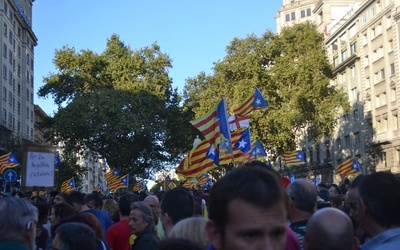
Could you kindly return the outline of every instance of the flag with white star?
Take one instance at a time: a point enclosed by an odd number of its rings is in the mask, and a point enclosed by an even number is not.
[[[255,92],[244,101],[243,104],[238,107],[239,108],[234,109],[234,114],[239,117],[244,116],[251,112],[253,110],[268,107],[268,103],[258,88],[255,88]]]

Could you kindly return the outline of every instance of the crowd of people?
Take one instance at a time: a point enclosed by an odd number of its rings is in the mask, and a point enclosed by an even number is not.
[[[196,192],[180,187],[168,191],[151,194],[127,192],[117,196],[105,196],[95,192],[87,195],[77,191],[67,194],[55,191],[51,192],[45,197],[31,197],[21,192],[14,197],[1,197],[0,202],[0,249],[25,250],[98,250],[152,250],[185,249],[189,250],[258,249],[320,250],[381,249],[400,249],[400,180],[396,175],[386,172],[379,172],[368,175],[359,175],[351,182],[346,181],[341,186],[320,184],[316,186],[306,179],[298,179],[291,182],[281,176],[262,162],[253,161],[230,171],[213,185],[210,192]]]

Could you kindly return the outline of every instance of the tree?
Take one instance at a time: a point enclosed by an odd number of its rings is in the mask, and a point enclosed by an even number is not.
[[[168,70],[171,66],[171,59],[162,52],[157,44],[134,51],[124,44],[117,35],[113,35],[107,42],[107,47],[101,55],[89,50],[83,50],[78,53],[74,48],[65,47],[55,52],[54,63],[58,72],[50,74],[44,78],[45,85],[40,88],[38,93],[41,98],[51,96],[58,107],[58,112],[40,125],[47,131],[46,138],[53,141],[62,141],[65,145],[66,153],[81,152],[85,147],[97,152],[107,159],[109,165],[120,170],[121,174],[130,174],[137,177],[146,178],[154,171],[161,169],[168,165],[176,163],[180,155],[190,147],[193,135],[190,135],[190,113],[184,112],[180,104],[181,98],[171,84],[171,80],[168,75]]]
[[[281,34],[274,34],[268,31],[260,37],[251,35],[244,39],[235,38],[226,49],[227,54],[223,60],[215,63],[213,75],[207,76],[202,72],[196,77],[188,79],[185,88],[185,105],[192,107],[198,117],[210,109],[222,97],[227,98],[229,113],[236,107],[258,87],[269,103],[269,108],[250,112],[250,122],[252,137],[257,139],[270,148],[275,150],[278,154],[285,150],[294,150],[296,146],[296,136],[301,134],[311,141],[316,141],[325,135],[331,134],[337,123],[338,112],[349,108],[347,96],[343,90],[330,85],[330,80],[333,76],[332,66],[327,59],[325,52],[322,46],[323,36],[312,23],[306,22],[282,29]]]

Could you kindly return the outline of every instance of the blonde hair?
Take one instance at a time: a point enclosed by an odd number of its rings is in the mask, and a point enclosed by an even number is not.
[[[194,217],[190,217],[182,220],[175,224],[172,229],[170,233],[170,238],[188,239],[193,241],[199,244],[205,248],[207,247],[208,243],[208,237],[206,233],[205,228],[207,221],[208,220],[203,217],[198,216]]]

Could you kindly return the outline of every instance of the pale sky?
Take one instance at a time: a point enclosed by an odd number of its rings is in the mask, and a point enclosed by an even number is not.
[[[188,77],[195,77],[202,71],[211,74],[213,63],[223,59],[226,54],[225,48],[235,37],[244,38],[253,33],[258,36],[262,35],[267,29],[276,32],[276,22],[274,17],[282,4],[282,0],[248,0],[244,1],[210,0],[195,1],[191,0],[116,0],[112,1],[98,0],[70,0],[66,1],[54,0],[36,0],[33,4],[33,30],[38,39],[38,44],[35,48],[35,101],[48,115],[52,115],[56,109],[52,98],[44,99],[38,98],[36,94],[39,87],[43,85],[43,77],[55,71],[53,61],[55,49],[60,49],[65,45],[73,47],[78,51],[82,49],[92,50],[99,54],[104,51],[107,39],[113,34],[118,34],[123,41],[133,49],[139,49],[157,42],[162,52],[168,54],[172,60],[172,68],[169,73],[173,81],[173,85],[181,91]]]

